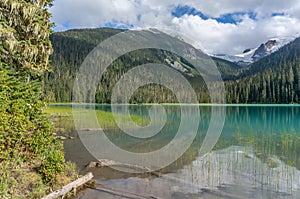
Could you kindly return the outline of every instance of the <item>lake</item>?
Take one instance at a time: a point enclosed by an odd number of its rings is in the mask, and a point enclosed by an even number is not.
[[[66,159],[75,162],[82,173],[92,171],[97,182],[107,187],[132,193],[160,198],[260,198],[297,198],[300,194],[300,106],[296,105],[167,105],[160,105],[158,109],[151,105],[122,105],[118,106],[102,105],[96,105],[95,108],[109,112],[114,111],[122,114],[125,106],[132,115],[143,117],[149,121],[145,126],[150,125],[149,129],[140,127],[142,137],[138,136],[139,131],[133,131],[131,136],[123,132],[133,130],[127,126],[112,128],[99,132],[95,131],[81,132],[82,136],[91,136],[90,143],[101,133],[106,136],[107,140],[117,147],[112,149],[102,140],[97,140],[103,148],[94,154],[98,159],[109,159],[132,164],[146,166],[152,170],[156,168],[158,175],[145,174],[133,171],[129,172],[120,167],[110,168],[84,168],[87,164],[96,159],[87,150],[94,152],[98,145],[93,147],[87,146],[84,139],[82,144],[75,131],[71,134],[76,138],[64,141]],[[78,198],[121,198],[95,189],[86,192]],[[222,124],[222,118],[218,114],[224,116],[225,122],[219,138],[217,126]],[[140,160],[132,157],[138,153]],[[151,129],[159,132],[151,135]],[[151,118],[158,121],[150,123]],[[213,150],[209,150],[210,145],[214,146]],[[210,137],[206,134],[210,130]],[[161,122],[165,119],[163,126]]]

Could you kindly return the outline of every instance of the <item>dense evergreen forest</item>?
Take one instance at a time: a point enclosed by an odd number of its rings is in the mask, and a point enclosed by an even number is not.
[[[228,103],[297,103],[300,96],[299,90],[300,76],[298,55],[300,55],[299,38],[274,53],[245,68],[243,68],[231,62],[216,58],[212,58],[215,62],[225,82]],[[102,41],[111,36],[124,30],[105,28],[100,29],[90,29],[72,30],[52,34],[50,38],[53,46],[54,52],[50,58],[53,71],[45,74],[45,93],[49,102],[72,102],[72,92],[74,79],[81,64],[90,51]],[[202,78],[196,71],[194,67],[182,58],[172,53],[156,49],[145,49],[128,53],[115,60],[114,62],[105,73],[98,85],[95,98],[96,103],[109,103],[112,89],[121,76],[130,69],[136,66],[147,63],[159,63],[175,68],[190,82],[197,94],[199,102],[210,102],[210,98],[207,91],[207,87]],[[177,102],[176,98],[172,92],[163,86],[152,84],[138,89],[131,98],[131,103],[154,102]],[[218,89],[218,82],[212,83],[214,88]],[[185,95],[184,90],[181,95]]]
[[[233,103],[298,103],[300,98],[300,48],[300,37],[294,41],[278,50],[278,51],[266,57],[244,69],[240,73],[239,78],[235,80],[227,81],[226,86],[228,102]]]

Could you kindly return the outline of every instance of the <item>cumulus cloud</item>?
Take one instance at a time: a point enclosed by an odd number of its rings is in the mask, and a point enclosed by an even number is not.
[[[86,1],[78,0],[56,0],[53,7],[50,8],[50,12],[53,14],[52,19],[56,24],[58,30],[64,30],[66,25],[72,28],[91,28],[103,26],[109,23],[113,23],[117,25],[122,25],[126,24],[128,25],[137,23],[138,9],[138,4],[133,1],[123,0],[84,0]]]
[[[72,28],[92,28],[109,26],[120,27],[127,27],[136,29],[145,28],[171,29],[183,35],[191,41],[195,46],[200,48],[209,53],[223,53],[234,54],[239,53],[245,49],[251,47],[255,47],[271,37],[284,37],[294,35],[300,32],[300,0],[293,1],[271,0],[254,0],[250,1],[230,0],[220,0],[216,1],[198,0],[188,1],[176,0],[86,0],[55,0],[54,5],[49,11],[53,13],[52,21],[56,23],[56,31],[60,31]],[[177,17],[171,14],[177,8],[181,6],[191,8],[206,16],[205,19],[199,15],[189,13]],[[231,23],[218,20],[218,18],[225,16],[229,14],[236,20],[235,23]]]
[[[195,45],[209,53],[222,53],[233,54],[240,53],[247,48],[253,48],[266,41],[271,38],[276,37],[280,38],[295,35],[299,31],[300,25],[300,20],[286,16],[276,16],[271,18],[267,18],[257,21],[245,16],[240,23],[234,24],[224,23],[220,23],[213,19],[204,20],[197,16],[185,15],[180,18],[174,18],[173,23],[178,31],[193,39]]]

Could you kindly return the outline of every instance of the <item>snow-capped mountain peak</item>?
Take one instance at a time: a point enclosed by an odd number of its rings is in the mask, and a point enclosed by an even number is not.
[[[234,55],[218,54],[213,56],[215,57],[227,60],[233,62],[234,62],[241,66],[246,66],[261,59],[262,58],[276,51],[296,38],[296,36],[294,37],[287,37],[275,38],[271,38],[266,42],[261,44],[259,47],[251,49],[247,49],[243,51],[243,53]]]

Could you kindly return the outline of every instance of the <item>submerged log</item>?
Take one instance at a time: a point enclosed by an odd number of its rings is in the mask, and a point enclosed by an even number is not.
[[[162,175],[158,172],[156,172],[152,170],[149,168],[143,166],[130,164],[118,162],[113,160],[104,159],[100,159],[96,162],[91,162],[85,166],[88,168],[105,167],[122,167],[134,170],[139,172],[140,173],[148,173],[155,176],[159,177]]]
[[[102,185],[100,185],[96,188],[92,188],[95,190],[108,193],[114,195],[123,197],[133,199],[159,199],[159,198],[152,196],[147,196],[134,193],[129,193],[131,192],[124,191],[108,188]]]
[[[68,193],[73,190],[76,195],[76,190],[78,187],[83,185],[89,181],[93,178],[93,174],[90,172],[84,176],[72,182],[65,186],[61,189],[51,193],[48,195],[42,198],[43,199],[53,199],[61,196],[65,196]]]
[[[101,128],[83,128],[85,129],[80,129],[80,131],[103,131],[103,129]]]
[[[132,169],[141,173],[148,174],[158,177],[162,177],[164,175],[158,171],[151,170],[150,168],[138,165],[129,164],[125,163],[118,162],[113,160],[103,159],[99,159],[98,162],[90,162],[87,166],[87,168],[100,167],[122,167]],[[187,185],[193,187],[201,189],[205,187],[200,187],[191,182],[172,176],[169,176],[165,175],[164,178]]]

